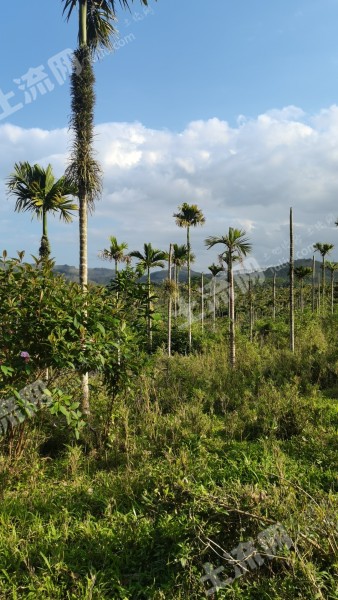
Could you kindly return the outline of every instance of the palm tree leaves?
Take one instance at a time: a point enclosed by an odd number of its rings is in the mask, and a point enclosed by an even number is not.
[[[121,8],[130,10],[130,0],[119,0],[118,3],[114,0],[85,0],[87,11],[86,17],[87,37],[87,44],[93,52],[99,47],[112,48],[110,40],[112,35],[117,33],[111,22],[116,21],[116,13],[117,3]],[[84,0],[62,0],[64,5],[63,12],[66,16],[66,19],[69,20],[75,8],[84,4]],[[148,6],[148,0],[140,0],[141,4]]]
[[[201,210],[199,209],[197,205],[190,205],[187,203],[183,203],[179,208],[179,212],[173,214],[176,220],[176,224],[180,227],[187,227],[201,225],[205,224],[205,219],[203,214]]]
[[[20,212],[32,212],[38,219],[42,219],[44,212],[59,213],[60,218],[66,222],[71,222],[72,218],[71,212],[78,210],[78,206],[70,200],[68,196],[72,195],[76,195],[77,190],[75,186],[64,176],[56,181],[50,163],[46,169],[37,164],[31,165],[27,162],[15,163],[13,172],[9,177],[7,183],[9,194],[14,195],[16,199],[15,211]]]
[[[311,267],[307,267],[300,265],[302,266],[294,267],[294,274],[296,278],[300,280],[300,281],[304,279],[308,276],[312,274],[312,269]]]
[[[216,277],[219,272],[223,271],[223,267],[215,264],[213,263],[212,265],[208,266],[208,268],[211,273],[213,277]]]
[[[16,197],[15,211],[20,212],[31,212],[32,216],[42,220],[43,224],[43,229],[41,243],[39,250],[40,257],[48,258],[50,251],[50,247],[47,232],[47,214],[51,213],[55,214],[59,213],[60,219],[68,223],[72,221],[72,211],[78,210],[77,204],[73,203],[69,196],[73,196],[77,194],[77,186],[64,175],[56,181],[50,163],[46,169],[37,164],[31,165],[27,162],[21,162],[15,164],[13,173],[9,177],[7,181],[8,193]]]
[[[205,241],[205,243],[208,248],[209,249],[218,244],[222,244],[226,246],[226,251],[222,255],[228,252],[232,255],[245,256],[251,251],[252,246],[249,242],[248,238],[245,237],[246,233],[245,231],[229,227],[229,230],[227,234],[221,237],[213,236],[208,237]]]
[[[334,245],[329,243],[320,243],[318,242],[313,245],[314,250],[319,252],[321,255],[323,257],[331,251],[334,247]]]
[[[168,255],[166,252],[156,249],[152,247],[151,243],[144,243],[144,250],[143,254],[136,250],[129,253],[129,256],[136,258],[139,260],[138,266],[145,270],[152,268],[158,267],[163,268],[165,266],[163,261],[167,260]]]

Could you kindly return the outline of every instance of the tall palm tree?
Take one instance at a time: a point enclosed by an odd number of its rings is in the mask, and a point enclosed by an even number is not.
[[[110,240],[110,245],[108,249],[104,249],[99,253],[99,257],[104,260],[114,261],[115,267],[115,278],[118,272],[118,264],[121,262],[126,262],[127,257],[123,252],[128,249],[128,244],[124,242],[118,243],[116,237],[110,235],[109,242]]]
[[[47,259],[50,254],[50,245],[48,237],[47,218],[48,214],[59,214],[60,219],[67,223],[72,221],[72,211],[78,210],[78,206],[70,200],[70,196],[75,196],[77,192],[76,187],[63,176],[56,181],[51,164],[49,164],[46,169],[37,164],[31,165],[27,162],[20,162],[15,164],[13,173],[9,177],[7,181],[8,193],[16,197],[15,211],[20,212],[31,212],[33,216],[42,221],[42,235],[39,253],[41,258]]]
[[[70,163],[66,174],[76,185],[78,190],[79,210],[79,234],[80,242],[79,271],[80,283],[84,292],[86,292],[88,280],[87,247],[87,221],[88,209],[93,210],[95,202],[101,195],[102,185],[100,164],[95,160],[93,145],[94,133],[94,108],[95,102],[93,60],[95,52],[101,48],[111,48],[111,37],[115,32],[112,24],[116,18],[116,8],[117,2],[113,0],[61,0],[63,4],[63,11],[68,21],[73,13],[78,8],[79,25],[78,32],[78,47],[74,53],[73,69],[71,79],[71,111],[70,126],[74,134],[74,139]],[[82,406],[83,412],[89,413],[89,399],[88,374],[82,378],[82,391],[83,395]],[[119,5],[123,8],[129,8],[130,0],[119,0]],[[140,0],[141,4],[147,5],[147,0]]]
[[[138,251],[133,251],[129,253],[129,256],[138,259],[137,267],[142,271],[147,271],[148,306],[147,324],[148,342],[149,351],[152,351],[152,338],[151,315],[151,289],[150,270],[157,267],[162,268],[165,266],[164,261],[168,259],[168,254],[165,252],[152,247],[151,243],[145,243],[143,254]]]
[[[208,267],[208,268],[212,275],[213,287],[213,331],[215,331],[216,325],[216,276],[223,270],[222,266],[218,265],[217,265],[213,263],[213,264]]]
[[[175,318],[177,317],[177,313],[179,297],[179,275],[181,267],[188,263],[188,249],[185,244],[179,245],[175,243],[172,246],[172,263],[174,266],[174,280],[176,284],[176,290],[177,288],[176,296],[176,300],[174,310],[175,308]],[[191,260],[191,254],[190,256],[190,262]]]
[[[313,245],[314,250],[319,252],[321,254],[322,258],[322,288],[323,308],[324,308],[325,286],[325,259],[326,255],[330,253],[334,247],[334,245],[333,244],[325,243],[320,243],[318,242]]]
[[[188,203],[184,203],[178,207],[178,212],[173,215],[176,220],[176,224],[180,227],[185,227],[187,230],[187,239],[188,259],[187,263],[188,271],[188,326],[189,346],[189,350],[191,350],[192,343],[191,326],[192,322],[191,305],[191,276],[190,271],[191,257],[190,228],[205,224],[205,219],[201,210],[195,205],[189,205]]]
[[[300,281],[300,304],[301,310],[303,313],[304,305],[303,296],[304,282],[305,278],[311,275],[312,273],[312,267],[298,266],[299,267],[294,267],[294,274],[296,278]]]
[[[205,243],[208,249],[218,244],[221,244],[225,246],[225,250],[224,254],[226,255],[229,273],[229,282],[230,286],[229,291],[230,307],[230,362],[231,368],[235,368],[236,358],[235,333],[235,304],[234,285],[233,264],[235,260],[247,256],[251,251],[252,247],[247,238],[245,231],[229,227],[229,231],[226,235],[219,237],[211,236],[206,239]]]
[[[331,312],[333,315],[334,309],[334,274],[338,269],[338,263],[327,261],[326,261],[325,265],[328,270],[329,270],[330,274],[330,278],[331,296]]]

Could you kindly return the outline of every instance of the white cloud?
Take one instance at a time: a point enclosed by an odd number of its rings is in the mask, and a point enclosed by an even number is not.
[[[105,123],[98,126],[96,138],[97,155],[104,169],[104,194],[89,222],[89,266],[105,266],[97,257],[98,251],[105,246],[110,235],[127,242],[131,249],[137,249],[150,240],[155,247],[167,248],[170,242],[184,242],[185,231],[176,227],[172,214],[182,202],[199,204],[206,217],[206,226],[192,231],[192,245],[197,257],[196,267],[204,269],[215,260],[217,251],[206,251],[203,242],[208,235],[221,235],[231,226],[244,228],[252,240],[254,255],[260,264],[265,265],[287,260],[288,224],[289,207],[293,205],[298,249],[309,256],[311,243],[318,241],[336,242],[338,232],[333,223],[338,216],[338,106],[332,106],[311,117],[298,108],[291,105],[280,110],[270,110],[254,119],[241,116],[235,128],[216,118],[191,122],[181,133],[148,129],[140,123]],[[0,169],[0,189],[3,199],[0,208],[2,244],[13,255],[15,251],[25,248],[28,254],[38,252],[41,224],[29,220],[28,216],[13,213],[14,200],[5,198],[5,181],[15,162],[25,160],[45,164],[51,162],[57,175],[61,175],[67,163],[67,154],[70,144],[68,130],[45,131],[38,129],[25,129],[6,124],[0,127],[2,158]],[[52,248],[57,263],[77,264],[77,222],[66,226],[50,218],[50,233]]]

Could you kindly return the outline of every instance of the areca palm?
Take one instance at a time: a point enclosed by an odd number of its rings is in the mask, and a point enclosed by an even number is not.
[[[110,240],[110,245],[108,249],[104,249],[100,252],[99,257],[103,259],[103,260],[114,261],[115,267],[115,278],[118,271],[118,262],[127,262],[127,257],[123,252],[128,249],[128,244],[124,242],[118,243],[116,237],[110,235],[109,242]]]
[[[179,212],[172,215],[176,218],[176,223],[179,227],[183,227],[187,229],[187,240],[188,258],[187,262],[188,274],[188,324],[189,346],[190,351],[192,343],[191,328],[192,319],[191,310],[191,276],[190,272],[191,256],[190,233],[190,228],[205,224],[205,219],[201,210],[195,205],[189,205],[188,203],[184,203],[178,207]]]
[[[294,267],[294,274],[296,278],[300,281],[300,303],[301,311],[303,311],[304,306],[303,297],[304,279],[310,275],[312,274],[312,267],[299,266],[298,267]]]
[[[157,267],[164,268],[168,255],[166,252],[153,248],[151,243],[145,243],[143,254],[138,251],[133,251],[129,253],[129,256],[138,259],[137,267],[141,270],[147,272],[148,305],[147,325],[148,339],[148,345],[150,352],[152,349],[152,338],[151,315],[151,289],[150,270]]]
[[[15,211],[20,212],[31,212],[33,216],[42,221],[42,235],[39,253],[41,258],[48,258],[50,253],[50,245],[48,237],[47,218],[48,214],[59,214],[60,219],[67,223],[72,222],[72,212],[78,210],[78,206],[72,202],[70,196],[76,195],[77,190],[75,186],[67,180],[65,176],[55,180],[52,167],[49,163],[46,169],[37,164],[31,165],[27,162],[20,162],[15,164],[13,173],[9,177],[7,181],[8,193],[16,197]]]
[[[216,277],[222,270],[223,272],[223,267],[219,265],[217,265],[213,263],[213,264],[208,267],[208,268],[212,275],[213,285],[213,329],[215,332],[216,322]]]
[[[129,8],[130,0],[120,0],[117,4],[116,0],[61,0],[63,4],[63,11],[68,21],[74,11],[78,9],[79,22],[78,37],[78,47],[74,53],[73,69],[71,79],[71,102],[72,114],[70,120],[70,125],[74,135],[74,139],[70,163],[66,174],[76,185],[78,189],[79,209],[80,262],[79,269],[80,283],[85,293],[87,287],[88,277],[87,252],[87,218],[88,208],[93,209],[96,200],[100,197],[102,186],[100,165],[95,159],[93,147],[94,131],[94,113],[95,97],[94,86],[95,80],[93,68],[93,55],[100,47],[111,48],[111,36],[115,31],[112,24],[116,17],[116,7],[118,3],[123,8]],[[89,402],[88,375],[83,377],[83,400],[82,405],[84,412],[89,413]],[[140,0],[141,4],[147,5],[147,0]]]
[[[175,318],[177,317],[177,313],[179,298],[179,275],[181,267],[187,264],[188,258],[188,249],[185,244],[181,245],[175,243],[172,247],[172,263],[174,266],[174,278],[176,286],[177,291],[176,295],[175,308]]]
[[[330,253],[334,246],[333,244],[325,243],[320,243],[318,242],[313,245],[314,250],[319,252],[321,254],[322,258],[322,292],[323,302],[324,304],[325,288],[325,259],[326,255]]]
[[[234,286],[233,265],[234,261],[246,256],[251,252],[252,247],[247,238],[245,231],[229,227],[229,232],[225,235],[220,237],[210,236],[204,242],[209,249],[216,245],[221,244],[225,246],[225,250],[224,254],[226,255],[229,274],[229,289],[230,311],[229,315],[230,319],[230,362],[231,368],[235,368],[236,358],[235,333],[235,303]]]

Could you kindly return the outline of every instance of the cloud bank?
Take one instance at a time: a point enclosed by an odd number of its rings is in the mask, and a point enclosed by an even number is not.
[[[338,106],[332,106],[315,115],[307,115],[299,108],[291,106],[278,110],[271,110],[255,118],[239,117],[236,128],[216,118],[189,123],[184,131],[155,130],[144,127],[141,123],[103,123],[96,128],[97,157],[104,170],[104,190],[102,198],[89,220],[89,266],[109,266],[98,259],[98,252],[106,246],[110,235],[128,243],[130,250],[141,249],[144,242],[151,242],[156,248],[167,249],[170,242],[184,243],[185,231],[178,228],[172,215],[182,202],[198,204],[206,216],[206,226],[192,230],[192,247],[197,256],[196,268],[206,270],[208,265],[217,260],[217,248],[209,251],[204,247],[204,239],[210,235],[223,235],[232,226],[245,229],[253,245],[253,255],[261,266],[281,263],[288,259],[288,209],[293,206],[297,257],[310,257],[312,244],[318,241],[335,243],[338,235],[334,222],[338,216]],[[25,248],[27,255],[38,253],[41,225],[29,219],[29,215],[13,213],[14,199],[6,198],[5,181],[16,162],[26,160],[43,164],[52,163],[56,175],[60,176],[65,169],[71,141],[67,129],[48,131],[37,129],[25,129],[4,123],[0,128],[0,145],[2,152],[0,171],[0,192],[3,200],[0,205],[0,227],[2,246],[12,255]],[[49,227],[53,255],[58,264],[78,264],[77,222],[66,226],[51,218]],[[338,252],[331,257],[338,259]]]

